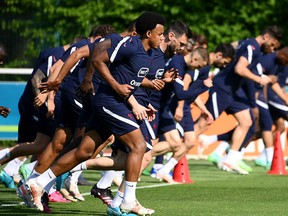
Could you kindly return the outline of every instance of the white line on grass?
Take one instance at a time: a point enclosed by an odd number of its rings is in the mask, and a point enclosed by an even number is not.
[[[177,183],[163,183],[161,184],[156,184],[144,186],[140,186],[136,188],[138,189],[154,188],[168,186],[177,185]],[[19,203],[14,203],[0,204],[0,208],[5,207],[9,207],[13,206],[24,205],[24,202],[17,202]],[[87,196],[92,194],[91,193],[82,193],[83,196]],[[112,192],[117,192],[118,189],[113,189]]]
[[[10,203],[2,204],[1,203],[0,208],[4,207],[8,207],[15,206],[24,205],[24,202],[19,202],[15,203]]]
[[[138,187],[137,185],[136,190],[139,189],[154,188],[168,186],[176,185],[179,183],[163,183],[161,184],[156,184],[144,186],[140,186]],[[91,193],[83,193],[82,195],[84,196],[91,195]],[[112,192],[117,192],[118,189],[113,189]]]

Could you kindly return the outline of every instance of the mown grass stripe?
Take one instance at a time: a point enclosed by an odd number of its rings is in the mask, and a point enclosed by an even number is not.
[[[18,132],[18,126],[16,125],[0,125],[0,132]]]

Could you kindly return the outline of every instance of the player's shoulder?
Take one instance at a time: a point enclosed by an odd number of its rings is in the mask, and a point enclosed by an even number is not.
[[[172,58],[172,60],[177,61],[183,61],[184,60],[184,56],[180,54],[176,54],[178,55],[174,55]]]
[[[255,38],[248,38],[245,40],[240,41],[239,46],[241,48],[245,48],[249,46],[250,48],[251,46],[254,51],[258,46],[259,48],[259,45]]]
[[[89,44],[89,42],[90,44],[89,39],[83,39],[71,45],[69,49],[73,48],[74,47],[79,48]]]
[[[142,41],[138,38],[140,37],[134,36],[129,36],[122,38],[122,39],[119,43],[122,47],[122,49],[126,50],[128,52],[132,53],[136,53],[140,51],[143,51],[143,46]]]

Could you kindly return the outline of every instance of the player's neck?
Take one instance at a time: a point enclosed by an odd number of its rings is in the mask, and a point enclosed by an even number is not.
[[[149,43],[149,42],[147,38],[141,38],[141,39],[143,46],[144,50],[147,51],[152,48],[150,46]]]
[[[258,35],[255,39],[260,46],[264,43],[264,37],[262,35]]]

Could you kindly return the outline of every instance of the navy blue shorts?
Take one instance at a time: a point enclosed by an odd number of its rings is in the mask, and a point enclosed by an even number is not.
[[[282,99],[278,97],[274,91],[272,89],[268,88],[268,102],[269,108],[273,121],[274,121],[280,118],[285,118],[283,119],[288,120],[288,107]]]
[[[165,108],[160,109],[160,116],[158,132],[160,136],[161,135],[172,130],[176,129],[176,123],[171,112],[167,106],[163,107]]]
[[[93,114],[91,118],[90,118],[88,122],[86,131],[91,130],[91,129],[96,130],[103,140],[106,140],[109,136],[113,134],[117,136],[121,136],[139,128],[140,127],[131,110],[129,110],[122,102],[117,104],[108,106],[97,106],[97,105],[93,107]]]
[[[81,98],[77,98],[72,92],[61,89],[61,94],[58,90],[55,97],[55,118],[57,123],[57,127],[66,127],[68,128],[74,133],[78,119],[80,115],[81,110],[83,106]]]
[[[233,96],[231,92],[231,94],[227,94],[226,92],[212,88],[211,88],[209,92],[209,97],[206,106],[209,112],[213,115],[214,119],[217,119],[224,110],[227,114],[234,114],[239,112],[250,108],[248,101],[246,98],[237,96]]]
[[[42,106],[38,108],[39,112],[39,119],[38,124],[37,133],[41,133],[51,137],[52,138],[55,132],[56,124],[56,123],[55,119],[51,118],[47,118],[46,115],[48,110],[47,109],[46,104],[43,104]]]
[[[90,93],[86,95],[86,96],[83,100],[83,108],[81,110],[76,126],[77,128],[81,128],[86,127],[87,123],[93,112],[93,95]]]
[[[270,113],[268,104],[266,103],[262,92],[259,95],[258,99],[256,101],[257,107],[258,105],[259,113],[259,121],[260,127],[262,131],[270,131],[272,130],[273,122],[272,118]]]
[[[191,112],[190,108],[186,108],[185,110],[184,108],[184,112],[183,115],[184,113],[182,120],[180,122],[181,127],[183,128],[184,132],[187,132],[194,131],[194,123]]]
[[[143,121],[140,123],[138,120],[140,127],[140,128],[145,140],[147,148],[146,147],[146,152],[150,151],[153,147],[148,130],[147,129],[145,122]],[[114,143],[110,146],[114,149],[119,149],[127,153],[129,152],[129,148],[119,140],[117,138]]]
[[[18,104],[18,108],[20,115],[20,117],[18,127],[18,143],[29,142],[33,142],[35,139],[37,134],[37,130],[39,117],[39,113],[38,109],[33,106],[33,104],[27,103],[25,103],[25,101],[20,99]]]
[[[151,139],[156,139],[158,135],[159,121],[160,120],[159,117],[159,112],[158,110],[155,114],[155,119],[150,122],[149,123],[146,119],[144,122],[149,133]]]

